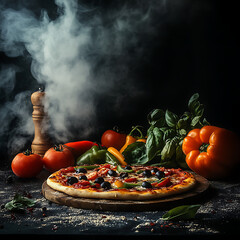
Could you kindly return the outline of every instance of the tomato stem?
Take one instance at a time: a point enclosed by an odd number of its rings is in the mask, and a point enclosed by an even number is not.
[[[22,153],[27,156],[28,156],[32,154],[32,150],[27,149],[27,150]]]
[[[61,144],[57,144],[59,145],[55,144],[54,149],[56,151],[61,151],[59,152],[63,151],[63,145]]]
[[[210,144],[203,143],[200,147],[200,149],[199,147],[200,152],[206,152],[208,147]]]

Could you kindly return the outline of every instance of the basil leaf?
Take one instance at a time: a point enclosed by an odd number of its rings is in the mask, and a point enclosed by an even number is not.
[[[161,152],[162,160],[164,160],[171,159],[172,157],[175,153],[176,148],[177,144],[177,137],[172,138],[174,139],[169,139],[167,140],[165,145]]]
[[[166,122],[169,127],[175,127],[179,119],[179,117],[175,114],[171,112],[168,110],[166,110],[165,117]]]
[[[126,162],[131,165],[131,164],[134,165],[134,164],[139,165],[147,164],[148,160],[146,152],[146,144],[142,142],[136,142],[127,146],[127,147],[123,152],[122,154],[124,155],[125,159]]]
[[[201,105],[200,102],[198,106],[196,106],[194,111],[196,116],[198,116],[202,117],[204,111],[204,107],[202,103]]]
[[[169,129],[165,131],[164,134],[163,140],[166,141],[169,139],[170,139],[176,136],[176,132],[175,129]]]
[[[201,116],[197,116],[193,118],[191,122],[191,125],[193,128],[197,126],[200,122]]]
[[[183,206],[179,206],[170,210],[162,216],[162,220],[180,220],[191,219],[195,217],[197,211],[200,207],[202,205],[181,205]]]
[[[158,128],[156,127],[151,130],[153,131],[149,131],[148,137],[146,143],[146,152],[148,160],[149,161],[150,161],[159,153],[160,155],[160,151],[161,151],[164,144],[163,137],[163,132]]]
[[[26,197],[24,197],[19,194],[15,194],[14,199],[9,202],[5,204],[5,208],[8,210],[13,211],[19,211],[23,210],[28,207],[33,207],[35,205],[36,201],[28,198]]]
[[[197,106],[196,105],[198,101],[199,97],[199,95],[200,94],[196,93],[194,94],[193,94],[191,98],[190,98],[188,103],[188,107],[191,113],[194,113],[194,111]]]
[[[161,127],[165,125],[165,114],[163,110],[159,109],[154,109],[153,111],[149,113],[147,117],[149,124],[155,127]]]
[[[190,119],[188,118],[182,118],[178,120],[177,125],[176,124],[177,129],[188,129],[189,125],[189,123]]]

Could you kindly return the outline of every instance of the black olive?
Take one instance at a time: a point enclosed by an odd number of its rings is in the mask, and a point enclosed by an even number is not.
[[[67,183],[71,185],[78,182],[78,179],[75,177],[68,177]]]
[[[109,182],[105,181],[101,183],[101,187],[105,189],[110,189],[111,188],[111,184]]]
[[[87,170],[84,168],[79,168],[75,171],[78,173],[87,173]]]
[[[157,171],[156,174],[156,175],[158,178],[159,179],[163,178],[164,176],[165,178],[165,173],[161,171]]]
[[[142,187],[147,188],[152,188],[152,187],[151,183],[150,183],[146,181],[145,180],[142,184]]]
[[[108,175],[111,176],[117,176],[117,175],[116,171],[110,169],[108,172]]]
[[[79,180],[88,180],[86,176],[87,175],[83,175],[79,177]]]
[[[132,170],[132,167],[128,165],[123,168],[126,170]]]
[[[104,181],[103,177],[99,177],[95,179],[94,183],[96,183],[100,184],[104,182]]]
[[[121,172],[123,173],[119,173],[121,174],[119,175],[121,179],[123,179],[127,177],[128,177],[128,173],[126,172]]]
[[[143,174],[145,177],[150,177],[152,175],[150,170],[145,170],[144,169]]]
[[[157,172],[160,171],[156,168],[153,168],[151,171],[152,174]]]

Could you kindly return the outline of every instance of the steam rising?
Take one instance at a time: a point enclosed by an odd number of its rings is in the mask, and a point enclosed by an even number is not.
[[[138,9],[126,6],[102,16],[97,9],[87,9],[79,6],[76,0],[55,0],[59,14],[55,20],[50,19],[46,11],[42,11],[40,18],[27,9],[16,10],[10,9],[3,9],[0,13],[1,20],[0,25],[0,50],[4,51],[10,57],[24,56],[28,52],[32,57],[31,72],[38,83],[45,86],[45,90],[47,94],[47,99],[45,106],[50,117],[52,134],[56,140],[61,142],[70,141],[74,134],[73,131],[77,129],[81,134],[80,138],[87,136],[95,129],[97,96],[107,96],[112,97],[112,107],[118,109],[121,105],[122,99],[127,96],[131,97],[142,94],[142,90],[137,88],[129,72],[129,66],[135,65],[131,62],[145,57],[143,38],[153,37],[155,33],[152,20],[152,15],[156,6],[140,5]],[[34,131],[31,116],[32,108],[29,102],[31,92],[23,91],[18,94],[0,109],[1,134],[12,129],[10,133],[9,146],[18,143],[18,148],[14,148],[20,150],[26,141],[32,138]],[[22,71],[13,66],[2,66],[0,74],[0,85],[5,95],[10,94],[14,88],[16,71]],[[18,117],[18,123],[15,129],[10,127],[11,119]],[[159,6],[165,2],[160,1]],[[116,91],[116,87],[121,90]]]

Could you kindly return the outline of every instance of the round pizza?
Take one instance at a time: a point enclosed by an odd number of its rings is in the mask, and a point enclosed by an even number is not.
[[[105,199],[126,200],[141,200],[156,199],[170,196],[171,195],[182,193],[189,190],[195,186],[196,181],[192,173],[178,169],[160,167],[154,166],[116,166],[108,164],[103,164],[101,165],[87,165],[64,168],[50,175],[47,180],[47,185],[58,191],[74,197],[91,198]]]

